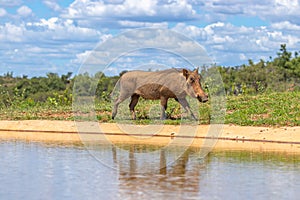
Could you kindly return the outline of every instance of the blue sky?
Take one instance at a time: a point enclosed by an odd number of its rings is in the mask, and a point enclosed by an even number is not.
[[[247,1],[239,0],[159,0],[30,0],[0,0],[0,75],[12,70],[15,75],[22,75],[37,76],[44,75],[48,72],[55,72],[61,74],[69,72],[76,74],[82,63],[96,46],[126,31],[146,27],[165,29],[178,32],[201,44],[215,63],[226,66],[234,66],[248,63],[248,58],[258,62],[260,59],[269,60],[269,56],[275,56],[281,44],[286,43],[289,51],[300,51],[300,0],[268,0],[264,1],[258,0]],[[123,69],[130,69],[124,62],[119,68]],[[127,43],[123,40],[120,45]],[[166,46],[171,45],[166,42]]]

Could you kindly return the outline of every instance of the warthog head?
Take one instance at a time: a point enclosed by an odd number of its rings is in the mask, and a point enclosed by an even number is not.
[[[199,74],[198,73],[198,68],[193,71],[191,71],[184,69],[182,70],[183,74],[186,79],[187,86],[187,90],[186,92],[192,97],[197,98],[200,102],[204,102],[203,103],[208,101],[208,96],[204,91],[201,85],[200,78],[201,78]]]

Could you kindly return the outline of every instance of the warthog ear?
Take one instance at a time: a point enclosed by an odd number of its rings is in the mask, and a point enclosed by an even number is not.
[[[185,69],[182,69],[182,72],[186,79],[187,79],[189,75],[189,71]]]
[[[193,71],[196,72],[198,73],[199,67],[198,67]]]

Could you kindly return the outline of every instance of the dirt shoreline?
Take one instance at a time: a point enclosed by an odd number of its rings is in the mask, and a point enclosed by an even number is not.
[[[0,121],[0,141],[15,140],[40,142],[49,143],[82,143],[95,142],[131,144],[170,145],[177,145],[181,146],[202,147],[206,145],[210,146],[215,143],[214,150],[236,150],[259,151],[270,151],[292,153],[300,153],[300,126],[294,127],[282,127],[278,128],[270,127],[257,127],[245,126],[225,125],[216,127],[221,129],[220,134],[208,132],[215,128],[210,125],[188,126],[165,125],[161,126],[155,125],[140,125],[136,126],[128,125],[121,125],[114,123],[99,123],[94,122],[88,123],[84,122],[76,123],[72,121],[27,120],[22,121]]]

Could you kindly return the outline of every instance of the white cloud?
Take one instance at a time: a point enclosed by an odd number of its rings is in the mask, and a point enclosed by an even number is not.
[[[43,0],[43,3],[48,7],[55,11],[60,11],[61,10],[61,6],[60,8],[59,4],[52,0]]]
[[[204,27],[198,27],[181,23],[174,27],[175,30],[195,39],[208,50],[209,54],[215,58],[216,62],[226,64],[239,63],[243,63],[246,57],[249,59],[258,60],[262,58],[267,58],[274,55],[281,44],[286,43],[290,50],[299,50],[300,44],[299,26],[288,22],[275,23],[268,27],[260,26],[262,27],[255,27],[235,26],[229,23],[217,22],[208,25]]]
[[[10,23],[6,23],[5,25],[0,25],[0,41],[1,43],[12,42],[20,42],[25,41],[21,38],[25,37],[23,35],[23,33],[25,29],[24,25],[22,25],[18,26]]]
[[[209,1],[201,0],[200,9],[204,14],[206,20],[211,21],[219,21],[228,19],[229,17],[236,16],[258,17],[258,18],[272,22],[290,21],[297,24],[300,24],[300,17],[299,13],[300,7],[299,0],[267,0],[263,1],[259,0],[248,1],[234,0],[226,0],[228,1],[220,0],[213,0]]]
[[[111,37],[109,34],[104,34],[97,30],[79,27],[74,24],[72,20],[62,20],[58,18],[51,18],[49,19],[42,19],[37,22],[32,22],[22,23],[18,25],[9,22],[2,25],[0,23],[0,44],[1,42],[0,57],[1,63],[0,68],[7,66],[13,66],[16,72],[17,71],[28,69],[32,69],[35,67],[48,71],[47,69],[55,65],[59,71],[65,73],[65,70],[72,71],[76,65],[71,65],[71,60],[75,58],[77,54],[88,49],[93,49],[97,43]],[[36,72],[38,70],[32,70]],[[29,73],[25,72],[23,73],[27,74]]]
[[[0,2],[0,6],[10,6],[8,7],[16,6],[20,5],[22,2],[22,0],[1,0]]]
[[[112,24],[122,26],[126,21],[125,26],[127,26],[129,21],[137,23],[142,22],[154,22],[175,21],[183,21],[195,19],[197,18],[197,13],[193,8],[191,4],[184,0],[177,0],[165,2],[161,2],[157,0],[128,0],[120,1],[112,3],[109,0],[108,2],[87,0],[84,1],[80,0],[76,0],[63,12],[62,17],[77,20],[82,24],[89,22],[89,23],[94,22],[94,24],[104,23],[108,21],[113,22]],[[117,24],[114,22],[121,21]],[[112,25],[106,23],[107,26]]]
[[[168,27],[168,23],[166,22],[156,23],[144,22],[140,22],[125,20],[120,20],[119,22],[118,20],[118,25],[119,23],[121,27],[126,28],[137,28],[144,27],[161,28],[166,28]]]
[[[287,21],[284,21],[280,22],[271,24],[271,28],[279,30],[283,30],[283,31],[285,30],[300,31],[300,26],[295,24],[290,23],[292,22]]]
[[[27,23],[27,27],[28,29],[27,33],[32,36],[37,36],[37,33],[41,39],[45,41],[61,41],[61,44],[62,43],[69,41],[79,42],[78,43],[85,41],[88,42],[94,41],[92,42],[96,42],[99,41],[101,36],[102,36],[101,32],[94,29],[86,28],[79,27],[74,24],[73,20],[63,20],[56,17],[51,18],[47,19],[42,19],[38,22],[31,23]],[[45,31],[39,31],[40,29]]]
[[[32,14],[32,10],[28,7],[24,5],[25,6],[21,6],[17,11],[18,14],[23,17],[26,17]]]
[[[44,4],[52,10],[50,18],[43,19],[34,14],[35,9],[31,10],[29,1],[17,0],[1,0],[0,5],[0,34],[0,66],[44,65],[51,67],[57,62],[62,66],[68,63],[79,65],[99,41],[103,42],[122,32],[135,28],[148,27],[167,29],[169,27],[195,40],[205,47],[209,53],[218,63],[232,65],[243,63],[249,59],[257,60],[275,55],[281,43],[286,43],[289,51],[300,50],[300,17],[299,13],[300,7],[298,0],[268,0],[264,1],[258,0],[249,1],[233,0],[144,0],[75,0],[67,8],[63,8],[57,1],[43,0]],[[198,52],[190,52],[191,43],[185,42],[180,43],[171,35],[165,35],[161,34],[156,37],[154,42],[150,40],[144,40],[143,44],[150,47],[157,43],[162,48],[167,47],[177,52],[193,55]],[[116,55],[125,49],[121,48],[122,44],[130,45],[136,42],[136,38],[151,38],[153,33],[145,34],[137,35],[128,35],[113,44]],[[177,60],[171,57],[167,59],[162,57],[165,62],[175,66]],[[96,57],[94,61],[101,62],[96,59],[106,54],[95,54]],[[264,26],[259,26],[254,20],[260,20]],[[15,9],[17,9],[17,14],[13,13]],[[112,53],[108,45],[107,50]],[[243,23],[248,26],[239,25]]]
[[[275,2],[272,6],[274,7],[272,9],[268,9],[266,6],[265,9],[262,9],[263,12],[258,13],[263,17],[261,18],[267,19],[273,22],[288,21],[298,24],[300,24],[300,14],[299,16],[300,5],[298,1],[296,0],[287,0],[281,1],[275,0]],[[269,12],[266,11],[269,10]]]
[[[204,30],[208,35],[212,35],[214,33],[214,29],[218,27],[223,27],[226,25],[222,22],[216,22],[218,23],[214,23],[207,25],[204,29]]]
[[[248,59],[244,53],[240,53],[239,55],[239,59],[243,61],[247,60]]]
[[[207,65],[212,63],[204,49],[196,43],[182,35],[172,31],[164,29],[137,29],[126,32],[102,43],[93,51],[87,51],[83,53],[79,53],[76,60],[73,60],[74,63],[81,63],[84,59],[85,63],[81,69],[83,73],[88,70],[89,73],[94,73],[102,69],[107,65],[110,64],[114,67],[118,68],[119,72],[130,69],[130,70],[137,69],[142,66],[147,68],[151,64],[157,64],[172,67],[192,66],[187,61],[197,66]]]
[[[1,8],[0,9],[0,17],[4,17],[7,13],[5,9]]]

